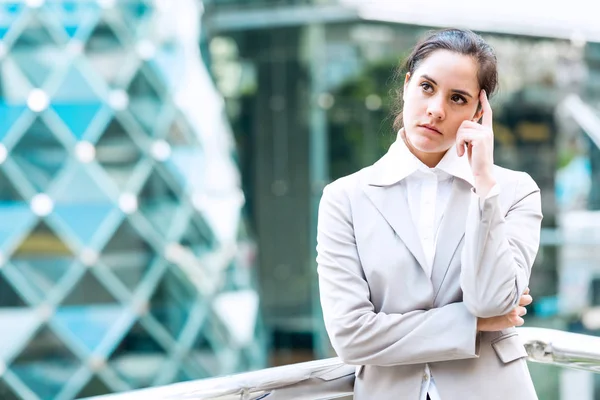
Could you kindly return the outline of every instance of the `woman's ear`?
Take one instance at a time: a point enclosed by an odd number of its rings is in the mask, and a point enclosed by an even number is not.
[[[405,76],[405,81],[403,87],[403,93],[402,91],[403,101],[407,88],[410,78],[411,77],[410,72],[407,72]]]

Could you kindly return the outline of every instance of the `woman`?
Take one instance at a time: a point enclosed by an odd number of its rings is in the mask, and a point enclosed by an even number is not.
[[[345,363],[357,365],[355,399],[457,400],[474,399],[530,400],[537,398],[525,361],[526,353],[514,327],[523,324],[524,306],[532,303],[527,288],[531,270],[539,245],[540,224],[542,219],[539,189],[529,175],[495,166],[493,162],[492,112],[487,96],[496,90],[497,78],[496,56],[480,36],[466,30],[450,29],[435,32],[418,44],[408,58],[402,96],[403,110],[396,120],[404,125],[387,154],[375,164],[332,183],[325,188],[319,210],[317,257],[321,300],[326,327],[334,349]]]

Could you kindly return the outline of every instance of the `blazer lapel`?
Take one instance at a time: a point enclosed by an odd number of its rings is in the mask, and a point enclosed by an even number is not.
[[[396,234],[403,242],[415,258],[422,268],[425,264],[425,259],[423,250],[419,240],[419,236],[413,222],[404,190],[400,184],[395,184],[388,186],[379,186],[365,185],[363,190],[368,197],[380,213],[393,229]]]
[[[471,198],[471,185],[460,179],[455,179],[450,197],[437,236],[439,240],[436,245],[436,254],[434,260],[432,274],[432,282],[436,298],[445,277],[452,259],[465,233],[467,215]]]

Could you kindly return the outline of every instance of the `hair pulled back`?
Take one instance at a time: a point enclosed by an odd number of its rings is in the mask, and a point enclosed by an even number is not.
[[[417,43],[403,65],[398,70],[396,76],[400,88],[396,91],[394,122],[393,126],[397,131],[402,125],[402,98],[403,78],[407,72],[412,77],[414,72],[427,57],[437,50],[445,50],[473,57],[478,65],[478,82],[481,89],[485,90],[489,99],[495,91],[498,83],[497,62],[496,56],[491,46],[487,44],[481,36],[469,30],[452,28],[431,32],[424,38]]]

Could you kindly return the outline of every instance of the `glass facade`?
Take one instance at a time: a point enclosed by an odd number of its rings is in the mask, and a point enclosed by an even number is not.
[[[244,203],[233,137],[223,112],[223,101],[213,85],[199,48],[201,3],[194,1],[52,1],[1,2],[0,9],[0,256],[0,398],[5,399],[71,399],[264,367],[264,351],[259,336],[258,300],[253,274],[255,248],[243,216]]]

